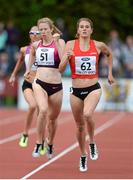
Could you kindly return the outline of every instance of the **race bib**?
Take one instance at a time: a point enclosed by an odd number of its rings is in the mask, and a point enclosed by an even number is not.
[[[38,65],[46,65],[44,66],[49,65],[54,65],[54,48],[38,48],[36,52],[37,61]]]
[[[75,58],[75,65],[76,69],[74,70],[76,70],[76,74],[88,74],[86,75],[96,74],[96,56],[78,56],[76,57]]]

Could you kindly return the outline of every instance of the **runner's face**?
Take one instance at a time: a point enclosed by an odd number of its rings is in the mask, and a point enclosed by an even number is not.
[[[33,42],[40,40],[40,36],[41,38],[40,33],[38,29],[39,28],[32,28],[29,33],[32,43]]]
[[[44,38],[48,37],[52,35],[52,31],[48,23],[40,23],[39,26],[39,30],[43,38]]]
[[[91,35],[92,33],[92,29],[90,23],[87,21],[81,21],[79,24],[79,26],[77,32],[80,37],[87,37]]]

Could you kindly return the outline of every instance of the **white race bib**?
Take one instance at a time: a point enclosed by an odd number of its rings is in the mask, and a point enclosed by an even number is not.
[[[89,75],[96,74],[96,56],[76,56],[75,59],[76,74],[85,74]]]
[[[54,48],[50,48],[42,47],[41,48],[39,47],[36,52],[36,57],[38,65],[54,65]]]

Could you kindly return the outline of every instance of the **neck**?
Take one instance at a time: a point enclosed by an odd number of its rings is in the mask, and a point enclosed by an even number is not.
[[[90,37],[86,37],[88,38],[79,38],[80,49],[83,51],[87,51],[89,48]]]
[[[48,45],[52,43],[53,41],[52,35],[51,37],[49,37],[43,38],[43,43],[44,45]]]
[[[90,37],[79,37],[79,41],[83,43],[87,43],[86,42],[88,43],[90,41]]]

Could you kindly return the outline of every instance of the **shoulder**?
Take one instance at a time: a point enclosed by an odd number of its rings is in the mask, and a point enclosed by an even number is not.
[[[63,39],[59,39],[59,43],[62,45],[65,45],[65,41]]]
[[[104,42],[93,40],[95,44],[96,48],[99,53],[102,53],[100,52],[108,54],[112,52],[111,51],[110,49]]]
[[[73,49],[75,41],[76,40],[69,40],[71,41],[67,41],[66,46],[71,47],[69,48]]]
[[[103,42],[94,40],[93,41],[95,44],[97,48],[100,48],[107,45]]]
[[[62,39],[59,39],[59,42],[66,42]]]
[[[100,52],[108,56],[111,55],[112,57],[112,52],[110,48],[103,42],[100,42],[98,41],[96,42],[97,46],[96,46],[99,51]]]
[[[35,42],[34,41],[31,45],[32,48],[36,49],[39,45],[41,42],[41,40]]]
[[[95,45],[97,49],[101,50],[105,49],[109,49],[109,47],[103,42],[94,40]]]
[[[74,44],[75,40],[71,40],[67,41],[67,45],[68,44],[71,45],[69,44]]]
[[[21,53],[25,54],[26,50],[28,46],[29,45],[22,47],[20,49],[20,53]]]

